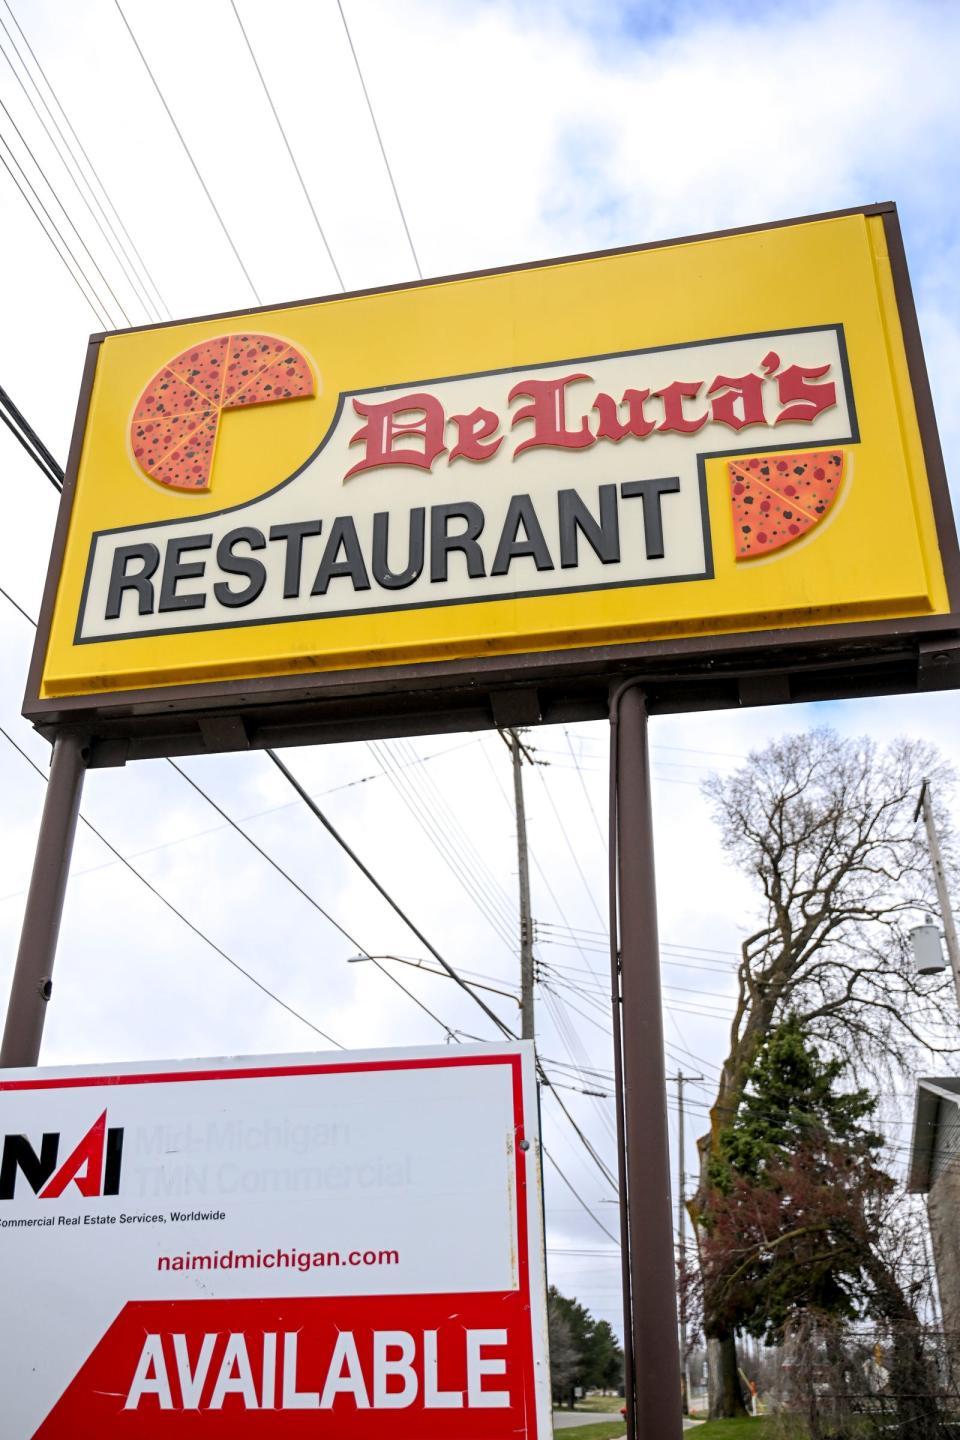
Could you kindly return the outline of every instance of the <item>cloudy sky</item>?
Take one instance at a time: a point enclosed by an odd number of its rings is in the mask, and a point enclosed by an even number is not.
[[[346,11],[423,274],[454,272],[893,199],[899,204],[949,471],[960,475],[960,219],[955,178],[960,128],[960,8],[948,0],[824,0],[820,3],[552,0],[345,0]],[[28,180],[91,281],[108,326],[154,318],[117,263],[31,104],[37,97],[14,52],[14,41],[53,107],[24,42],[26,36],[148,271],[164,316],[190,315],[332,292],[339,286],[269,110],[230,0],[124,0],[124,11],[243,262],[241,269],[112,0],[0,0],[0,157],[0,380],[59,459],[65,459],[88,332],[104,327],[11,179]],[[370,964],[347,964],[356,949],[415,958],[424,951],[307,814],[263,756],[190,759],[183,767],[345,928],[348,940],[261,858],[188,783],[159,761],[89,777],[83,812],[154,886],[233,960],[343,1046],[443,1043],[446,1028],[489,1037],[489,1023],[451,983],[384,962],[440,1019],[431,1018]],[[497,987],[515,988],[516,867],[508,753],[497,734],[288,752],[288,763],[434,943],[453,962]],[[296,1050],[327,1043],[253,985],[80,828],[42,1057],[48,1063]],[[748,885],[724,865],[698,785],[783,731],[827,722],[846,734],[925,736],[960,763],[954,695],[657,719],[652,730],[668,1064],[712,1077],[723,1054],[735,951],[754,902]],[[605,728],[583,725],[531,734],[536,764],[526,772],[542,985],[537,995],[541,1045],[567,1104],[608,1164],[613,1162],[611,1102],[577,1092],[606,1089],[611,1062],[603,999]],[[287,0],[283,6],[236,1],[347,288],[412,279],[416,271],[334,0]],[[548,1146],[591,1213],[547,1170],[551,1278],[619,1325],[616,1263],[593,1254],[616,1228],[612,1193],[548,1094],[543,1111]],[[0,584],[31,616],[37,612],[58,497],[4,430],[0,436]],[[44,785],[24,759],[0,739],[0,996],[12,969]],[[32,629],[0,596],[0,725],[43,766],[47,751],[18,716]],[[701,1123],[707,1091],[693,1088],[691,1131]],[[510,1023],[518,1014],[512,1000],[488,996]]]

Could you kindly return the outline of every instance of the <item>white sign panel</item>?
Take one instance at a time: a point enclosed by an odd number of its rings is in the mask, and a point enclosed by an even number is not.
[[[532,1046],[517,1044],[449,1049],[4,1072],[0,1081],[0,1387],[3,1440],[58,1440],[172,1437],[252,1437],[423,1440],[548,1440],[551,1434],[537,1127]]]

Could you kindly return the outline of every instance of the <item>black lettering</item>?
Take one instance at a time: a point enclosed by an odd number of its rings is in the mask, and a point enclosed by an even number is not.
[[[282,540],[286,541],[283,595],[285,599],[298,598],[300,591],[303,541],[306,536],[320,536],[322,529],[322,521],[318,519],[307,521],[272,526],[269,532],[270,541]]]
[[[152,614],[154,609],[154,588],[151,581],[159,565],[160,552],[157,546],[151,543],[118,546],[114,551],[105,612],[105,618],[109,620],[119,618],[124,591],[134,590],[138,597],[138,614],[142,616]],[[141,569],[131,574],[127,574],[127,563],[135,559],[141,560]]]
[[[619,563],[620,559],[620,545],[616,486],[611,483],[598,486],[599,504],[599,522],[579,495],[574,489],[560,490],[558,497],[560,549],[561,568],[574,568],[579,564],[578,541],[581,532],[603,564]]]
[[[679,476],[623,483],[621,487],[621,494],[624,499],[640,497],[642,501],[644,523],[646,559],[664,559],[664,545],[661,506],[662,495],[678,493],[680,489]]]
[[[206,567],[206,560],[183,562],[181,558],[184,553],[196,550],[209,549],[212,543],[212,533],[180,537],[168,541],[164,563],[158,611],[162,613],[181,610],[205,608],[206,596],[203,592],[177,594],[177,586],[181,581],[203,577]]]
[[[484,558],[478,540],[484,528],[485,519],[483,510],[475,502],[466,501],[431,506],[431,582],[445,582],[448,578],[448,557],[451,551],[461,551],[466,557],[468,578],[483,578],[485,574]],[[466,529],[454,535],[448,534],[448,524],[451,519],[462,519],[466,524]]]
[[[374,578],[378,584],[387,589],[402,589],[415,582],[422,573],[425,553],[425,508],[419,507],[410,510],[407,564],[401,572],[391,571],[389,564],[389,512],[376,512],[373,521],[373,538],[372,565]]]
[[[119,1193],[120,1175],[124,1132],[123,1128],[107,1128],[103,1189],[103,1195],[115,1195]]]
[[[511,498],[491,572],[492,576],[507,574],[513,560],[517,558],[533,558],[538,572],[555,568],[530,495],[518,495]],[[524,539],[519,538],[521,524],[524,531]]]
[[[4,1140],[2,1155],[0,1159],[0,1200],[11,1200],[14,1196],[18,1168],[34,1192],[38,1193],[56,1169],[60,1137],[59,1133],[53,1132],[42,1135],[39,1157],[24,1135],[7,1135]]]
[[[311,591],[313,596],[325,594],[332,578],[347,577],[351,578],[355,592],[371,589],[354,522],[351,516],[337,517],[333,522]],[[344,559],[337,559],[342,547]]]
[[[233,547],[240,543],[248,545],[251,550],[263,550],[267,542],[261,531],[252,527],[239,527],[222,537],[218,545],[216,554],[217,564],[224,573],[245,576],[249,583],[242,590],[234,590],[225,582],[217,582],[214,586],[214,594],[217,601],[227,607],[242,607],[254,601],[261,593],[266,582],[266,569],[263,563],[252,556],[236,555]]]

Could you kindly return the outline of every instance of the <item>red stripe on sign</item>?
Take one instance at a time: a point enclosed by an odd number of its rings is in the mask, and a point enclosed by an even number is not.
[[[455,1066],[479,1066],[503,1064],[514,1067],[515,1082],[519,1074],[520,1056],[493,1056],[455,1058],[419,1059],[350,1062],[289,1066],[255,1067],[208,1070],[37,1078],[14,1080],[0,1080],[0,1091],[36,1090],[76,1088],[241,1079],[415,1069],[447,1068]]]
[[[32,1439],[71,1440],[96,1433],[97,1440],[181,1440],[186,1431],[205,1440],[252,1440],[307,1437],[320,1440],[451,1440],[535,1440],[534,1366],[528,1301],[523,1291],[490,1294],[149,1302],[127,1304]]]

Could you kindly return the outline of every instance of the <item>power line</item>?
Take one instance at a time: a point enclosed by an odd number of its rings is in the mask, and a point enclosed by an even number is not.
[[[387,747],[379,742],[367,742],[367,746],[378,762],[383,772],[436,851],[501,941],[512,950],[514,939],[513,917],[504,914],[504,903],[492,888],[491,880],[486,882],[477,874],[478,864],[468,865],[462,855],[468,844],[465,838],[456,846],[449,845],[436,805],[428,806],[407,777],[398,773],[397,764]],[[454,826],[459,824],[450,816]]]
[[[175,836],[169,840],[132,852],[130,858],[138,858],[183,844],[189,844],[220,832],[229,827],[225,824],[218,824],[187,834]],[[239,816],[239,821],[249,821],[272,815],[300,805],[299,798],[282,804],[263,808]],[[343,791],[382,777],[375,774],[356,778],[341,785],[330,787],[320,792],[324,796],[339,793]],[[71,870],[71,875],[78,878],[112,866],[115,862],[111,860],[95,866]],[[0,593],[33,626],[36,622],[1,586]],[[464,970],[460,973],[477,980],[501,978]],[[26,893],[20,890],[0,894],[0,903]],[[424,761],[448,752],[444,751],[423,757]]]
[[[605,851],[607,844],[607,838],[604,834],[594,807],[593,802],[588,790],[582,768],[579,759],[575,754],[569,730],[564,725],[563,733],[572,759],[576,768],[580,783],[588,809],[600,839],[601,846]]]
[[[587,1203],[569,1180],[546,1146],[541,1141],[541,1147],[545,1156],[551,1163],[565,1185],[597,1227],[619,1248],[619,1241],[596,1216]]]
[[[26,87],[1,42],[0,50],[41,127],[70,180],[114,257],[123,266],[117,251],[81,189],[77,180],[66,162],[35,102]],[[4,104],[4,110],[31,158],[60,207],[107,289],[128,325],[132,323],[127,311],[83,239],[79,231],[60,200],[55,189],[51,183],[35,154]],[[0,26],[23,64],[22,58],[4,22],[0,16]],[[130,277],[125,275],[129,282]]]
[[[517,919],[517,906],[474,842],[471,834],[448,803],[445,794],[428,771],[422,775],[422,785],[428,797],[432,802],[438,815],[446,815],[448,827],[457,846],[467,857],[471,857],[478,872],[482,872],[492,896],[507,920],[511,937],[515,934]],[[399,751],[415,760],[416,752],[410,740],[404,738],[396,742]]]
[[[443,972],[455,980],[508,1038],[515,1039],[515,1035],[429,941],[343,838],[313,799],[274,752],[268,748],[265,752],[297,792],[306,805],[393,909],[443,967]],[[558,1104],[586,1150],[616,1192],[616,1181],[598,1153],[581,1130],[560,1097],[556,1096]],[[239,832],[327,918],[332,918],[240,827],[235,825]],[[418,1004],[446,1031],[448,1038],[455,1039],[457,1034],[418,1000]],[[362,947],[358,946],[382,971],[384,967]],[[390,971],[383,971],[402,989],[407,990]],[[359,944],[334,920],[335,925],[355,944]],[[174,762],[170,762],[184,778],[190,779]],[[216,803],[210,800],[214,808],[229,819]],[[540,1074],[545,1076],[539,1061]]]
[[[313,799],[273,751],[268,749],[267,754],[302,800],[388,903],[442,966],[443,970],[465,990],[505,1036],[515,1040],[515,1035],[427,939],[346,842]],[[457,1032],[447,1025],[373,956],[306,891],[174,761],[168,757],[168,763],[245,839],[312,905],[365,955],[444,1030],[450,1040],[458,1040]],[[178,910],[123,856],[85,818],[81,817],[107,848],[192,930],[261,989],[327,1039],[331,1038],[271,992],[213,942]],[[607,1181],[616,1191],[616,1182],[600,1156],[579,1127],[560,1097],[556,1095],[557,1102],[582,1144]],[[0,729],[7,739],[39,774],[44,774],[8,734]],[[538,1059],[537,1069],[549,1086],[549,1079]],[[35,626],[35,622],[17,605],[18,612]],[[557,1167],[572,1192],[576,1193]]]
[[[26,452],[44,472],[58,490],[62,488],[51,474],[45,470],[42,463],[16,425],[5,412],[2,406],[0,406],[0,419],[6,427]]]
[[[165,311],[168,319],[172,318],[171,312],[147,265],[128,232],[93,162],[70,119],[55,89],[12,8],[9,0],[3,0],[6,8],[77,147],[113,214],[128,245],[128,250],[85,176],[75,154],[35,81],[30,77],[36,91],[72,160],[131,269],[136,274],[138,264],[143,277],[159,301],[159,307],[150,299],[146,287],[138,283],[138,291],[152,309],[159,315],[161,309]],[[25,73],[29,75],[29,71],[15,42],[7,33]],[[121,262],[125,275],[134,283],[127,269]]]
[[[0,160],[55,251],[100,325],[104,328],[109,328],[110,322],[99,307],[99,299],[84,274],[84,280],[96,298],[92,299],[54,240],[53,236],[44,224],[36,208],[13,171],[4,155],[0,153]],[[59,231],[6,141],[2,142],[23,176],[26,184],[35,196],[39,205],[54,231],[59,235]],[[60,236],[61,242],[82,275],[82,270],[64,239]]]
[[[554,1092],[554,1098],[584,1147],[614,1192],[618,1193],[618,1182],[596,1149],[586,1136],[559,1095]]]
[[[231,827],[325,919],[368,959],[437,1023],[450,1037],[453,1033],[449,1026],[388,970],[281,865],[184,770],[175,761],[168,757],[167,762]]]
[[[316,909],[331,924],[337,929],[360,951],[374,964],[376,968],[404,993],[421,1009],[443,1029],[449,1038],[456,1038],[454,1031],[407,987],[400,981],[373,956],[337,921],[277,862],[235,821],[225,812],[199,784],[171,759],[167,756],[167,761],[202,797],[229,825],[233,828]],[[98,832],[94,831],[115,857],[141,879],[174,913],[179,915],[187,925],[203,938],[232,964],[237,964],[202,933],[152,886],[148,880]],[[0,592],[35,629],[37,622],[0,586]],[[93,831],[93,827],[87,820],[83,821]],[[19,749],[11,738],[10,743]],[[260,984],[253,976],[255,984]],[[243,970],[238,964],[236,968]],[[22,750],[25,758],[29,759]],[[321,1030],[317,1033],[325,1034]],[[281,1005],[286,1003],[280,1000]],[[340,1042],[330,1042],[336,1044]]]
[[[169,759],[169,764],[280,874],[383,973],[442,1028],[450,1040],[457,1041],[457,1033],[372,955],[338,922],[177,764]],[[293,1007],[283,1000],[235,960],[182,912],[81,813],[83,822],[102,844],[182,922],[230,965],[291,1014],[338,1048],[344,1047]],[[509,1038],[516,1038],[476,993],[426,940],[349,848],[292,776],[291,782],[304,800],[376,887],[442,964],[444,973],[457,981]],[[560,1097],[555,1094],[556,1101],[581,1143],[604,1177],[616,1192],[615,1179]],[[1,725],[0,733],[46,782],[46,775]],[[568,1188],[584,1203],[558,1166],[552,1161]],[[272,752],[268,751],[279,767],[289,774]],[[29,616],[17,605],[19,612],[34,625]],[[550,1083],[539,1061],[540,1074]]]
[[[540,861],[534,845],[530,844],[529,848],[530,854],[539,876],[559,915],[569,929],[566,915]],[[481,742],[481,750],[506,807],[512,816],[513,810],[490,754]],[[585,963],[589,968],[589,961],[583,950],[578,946],[579,952]],[[543,922],[537,922],[538,930]],[[592,975],[596,978],[596,972],[591,970]]]
[[[169,840],[131,852],[130,858],[138,858],[183,844],[189,844],[220,832],[227,828],[227,824],[218,824],[187,834],[175,836]],[[299,805],[298,799],[248,812],[238,817],[240,821],[249,821],[276,814]],[[382,777],[376,774],[358,777],[341,785],[330,787],[320,792],[323,796],[335,794]],[[109,860],[97,865],[71,870],[71,876],[78,878],[111,866],[116,862]],[[0,594],[33,626],[37,622],[0,586]],[[469,979],[484,980],[494,980],[502,978],[461,968],[461,972]],[[24,894],[24,889],[0,894],[0,903]],[[449,752],[444,750],[422,758],[421,763]]]
[[[300,1012],[290,1005],[232,957],[179,909],[81,813],[80,818],[84,824],[105,847],[172,913],[210,948],[272,1000],[331,1044],[340,1049],[346,1048]],[[47,777],[41,768],[1,725],[0,733],[46,783]]]
[[[167,762],[222,818],[233,829],[278,873],[352,945],[366,954],[367,952],[357,939],[338,921],[277,861],[193,779],[176,761],[168,757]]]
[[[602,924],[603,918],[596,901],[594,894],[581,865],[580,861],[543,774],[543,769],[539,765],[537,772],[559,827],[588,897],[589,901]]]
[[[450,1039],[456,1039],[456,1033],[373,955],[348,931],[337,921],[266,851],[235,821],[224,811],[200,785],[168,756],[167,763],[202,796],[213,809],[233,828],[329,922],[374,964],[377,969],[410,998],[442,1028]],[[347,852],[442,965],[444,970],[464,988],[507,1036],[515,1038],[513,1034],[475,992],[427,941],[343,840],[312,799],[272,751],[266,752],[286,776],[297,794],[314,812],[338,842]],[[35,629],[37,622],[4,590],[0,589],[3,595]],[[145,883],[149,884],[123,856],[104,839],[104,844]],[[196,929],[184,916],[186,924]]]
[[[115,5],[145,68],[160,101],[171,123],[194,172],[212,209],[235,258],[247,281],[258,304],[263,304],[262,300],[244,263],[238,249],[205,181],[189,146],[175,119],[151,67],[118,0],[114,0]]]
[[[345,283],[335,260],[285,129],[279,115],[246,29],[239,14],[235,0],[229,0],[269,105],[274,117],[322,243],[341,289],[346,290]]]
[[[423,274],[391,167],[353,40],[341,0],[337,0],[337,5],[369,114],[376,136],[406,237],[414,262],[418,277],[422,279]]]
[[[0,386],[0,417],[30,457],[58,491],[63,489],[64,474],[58,463],[40,439],[4,389]]]
[[[476,993],[427,938],[353,850],[317,804],[272,748],[267,748],[265,753],[297,792],[304,803],[379,893],[446,971],[472,998],[504,1036],[510,1039],[517,1039],[516,1035]]]
[[[14,130],[17,134],[17,138],[23,146],[35,166],[37,171],[43,178],[43,183],[45,183],[47,188],[52,195],[59,207],[66,222],[73,231],[73,235],[78,239],[86,253],[86,257],[94,268],[96,272],[99,276],[107,289],[109,296],[117,307],[122,316],[127,323],[127,324],[131,324],[130,315],[124,310],[124,306],[118,296],[117,292],[108,280],[98,263],[88,244],[76,227],[71,216],[59,196],[55,189],[47,178],[45,169],[35,155],[32,147],[20,128],[13,116],[2,100],[0,98],[0,107],[3,107],[3,113],[13,126]],[[10,69],[14,69],[11,61],[10,63],[10,57],[0,44],[0,52],[4,59],[10,67]],[[82,268],[81,264],[71,250],[73,262],[79,270]],[[50,219],[49,212],[46,208],[46,206],[43,206],[43,212],[50,221],[50,225],[53,225],[53,220]],[[20,172],[26,180],[26,174],[24,174],[23,168],[17,160],[17,168],[19,168]],[[14,154],[12,148],[10,148],[10,144],[5,141],[4,142],[7,146],[7,150],[9,150],[10,154]],[[98,294],[98,299],[104,306],[104,310],[108,310],[108,305],[103,303],[101,298]],[[33,186],[28,179],[26,184],[30,184],[30,188],[36,196],[36,190],[33,190]],[[88,284],[91,289],[95,289],[93,284],[88,278]],[[12,72],[15,74],[18,82],[21,77],[15,71]],[[44,204],[38,195],[36,200],[40,200],[40,204]],[[66,240],[61,237],[66,246]],[[26,99],[30,99],[29,94]],[[23,94],[27,94],[25,90]],[[82,277],[86,279],[86,275]],[[19,83],[23,85],[23,82]],[[72,175],[70,179],[73,179]],[[76,181],[72,182],[76,184]],[[59,229],[58,234],[59,236]]]
[[[36,623],[11,595],[2,587],[0,587],[0,593],[20,614],[24,618],[35,627]]]

